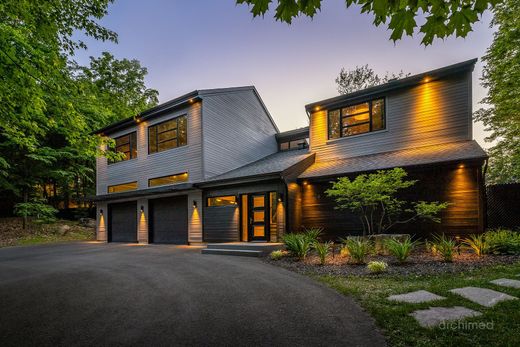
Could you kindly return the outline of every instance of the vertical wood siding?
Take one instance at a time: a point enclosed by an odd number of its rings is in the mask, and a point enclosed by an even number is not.
[[[97,158],[97,195],[107,194],[107,186],[136,181],[138,182],[138,189],[148,189],[148,179],[172,174],[189,172],[189,182],[196,182],[202,180],[202,144],[201,131],[202,127],[201,102],[198,102],[185,109],[176,111],[139,124],[132,128],[126,129],[110,135],[112,138],[137,130],[137,158],[108,165],[106,158],[101,157]],[[188,128],[187,132],[188,142],[186,146],[176,148],[156,153],[148,154],[148,128],[147,127],[187,113]]]
[[[204,95],[203,102],[203,133],[204,169],[206,178],[223,173],[257,160],[277,151],[277,143],[275,137],[276,130],[253,90],[243,90],[232,92]]]
[[[310,144],[311,150],[316,152],[316,161],[357,156],[410,148],[472,139],[471,104],[471,73],[465,73],[452,77],[421,84],[410,88],[392,92],[386,95],[386,130],[337,139],[327,140],[328,133],[327,126],[327,110],[318,111],[311,114],[310,125]]]

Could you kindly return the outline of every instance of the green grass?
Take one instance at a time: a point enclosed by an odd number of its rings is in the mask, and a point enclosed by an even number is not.
[[[61,242],[72,241],[86,241],[93,240],[92,232],[78,231],[69,231],[66,235],[54,234],[39,234],[31,235],[21,238],[15,242],[15,245],[33,245],[40,244]]]
[[[329,276],[317,276],[316,278],[342,293],[346,295],[352,295],[375,318],[378,325],[392,346],[520,346],[520,300],[503,302],[492,308],[486,308],[449,292],[450,289],[467,286],[477,286],[497,290],[520,298],[520,289],[500,287],[489,283],[490,280],[502,278],[520,279],[517,275],[520,274],[520,264],[484,268],[474,272],[428,276],[351,276],[347,277]],[[491,328],[477,329],[458,327],[451,329],[434,328],[430,329],[420,327],[415,320],[408,315],[416,309],[426,309],[431,306],[451,307],[456,305],[471,308],[484,314],[481,316],[466,320],[465,322],[480,322],[493,324]],[[389,295],[405,293],[421,289],[429,291],[447,298],[448,299],[424,304],[411,304],[397,303],[386,300]]]

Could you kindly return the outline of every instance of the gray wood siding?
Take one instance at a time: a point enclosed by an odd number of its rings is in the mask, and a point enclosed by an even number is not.
[[[168,175],[185,172],[189,172],[189,182],[199,182],[202,178],[202,146],[201,131],[202,127],[201,102],[198,102],[185,109],[172,112],[139,124],[133,127],[109,135],[114,138],[137,130],[137,158],[108,165],[106,158],[100,156],[97,160],[97,195],[107,194],[107,186],[136,181],[138,182],[138,189],[148,189],[148,179]],[[183,114],[187,114],[188,127],[187,131],[188,141],[186,146],[176,148],[156,153],[148,154],[148,127]]]
[[[316,161],[364,155],[403,149],[472,139],[471,102],[471,73],[465,73],[449,78],[425,83],[406,89],[386,94],[386,130],[338,139],[327,140],[327,110],[321,110],[311,114],[310,125],[310,148],[317,153]]]
[[[257,160],[277,151],[277,143],[275,138],[276,130],[253,90],[238,91],[212,94],[203,96],[203,134],[204,170],[206,178],[223,173]]]

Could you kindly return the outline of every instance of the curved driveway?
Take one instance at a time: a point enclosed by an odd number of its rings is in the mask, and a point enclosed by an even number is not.
[[[258,259],[241,257],[201,255],[199,249],[162,245],[141,246],[118,244],[73,243],[0,249],[0,333],[2,346],[45,345],[144,345],[153,346],[157,345],[296,346],[379,346],[385,343],[370,317],[351,299],[305,277],[267,264]]]

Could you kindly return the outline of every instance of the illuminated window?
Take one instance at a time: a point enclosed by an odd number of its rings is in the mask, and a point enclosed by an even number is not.
[[[236,196],[220,196],[216,197],[209,197],[207,200],[207,206],[209,207],[226,206],[237,205]]]
[[[181,183],[189,181],[188,180],[188,173],[180,173],[182,174],[178,174],[160,177],[154,178],[148,180],[148,185],[149,187],[165,185]]]
[[[328,135],[329,139],[333,139],[341,137],[345,137],[384,129],[385,125],[384,98],[370,101],[353,105],[339,109],[328,111]]]
[[[109,164],[116,162],[129,160],[137,157],[137,139],[136,132],[134,132],[115,138],[114,137],[115,143],[115,147],[112,151],[122,153],[124,154],[124,158],[117,160],[109,160]]]
[[[297,149],[303,149],[308,147],[308,138],[304,138],[306,139],[301,139],[290,141],[280,143],[279,148],[280,146],[280,151],[292,150]]]
[[[128,183],[120,184],[116,185],[108,186],[108,193],[115,193],[127,191],[136,190],[138,186],[137,187],[137,182],[130,182]]]
[[[187,144],[187,119],[186,115],[178,117],[155,125],[148,127],[148,145],[149,153],[155,153],[174,148],[183,146]]]

